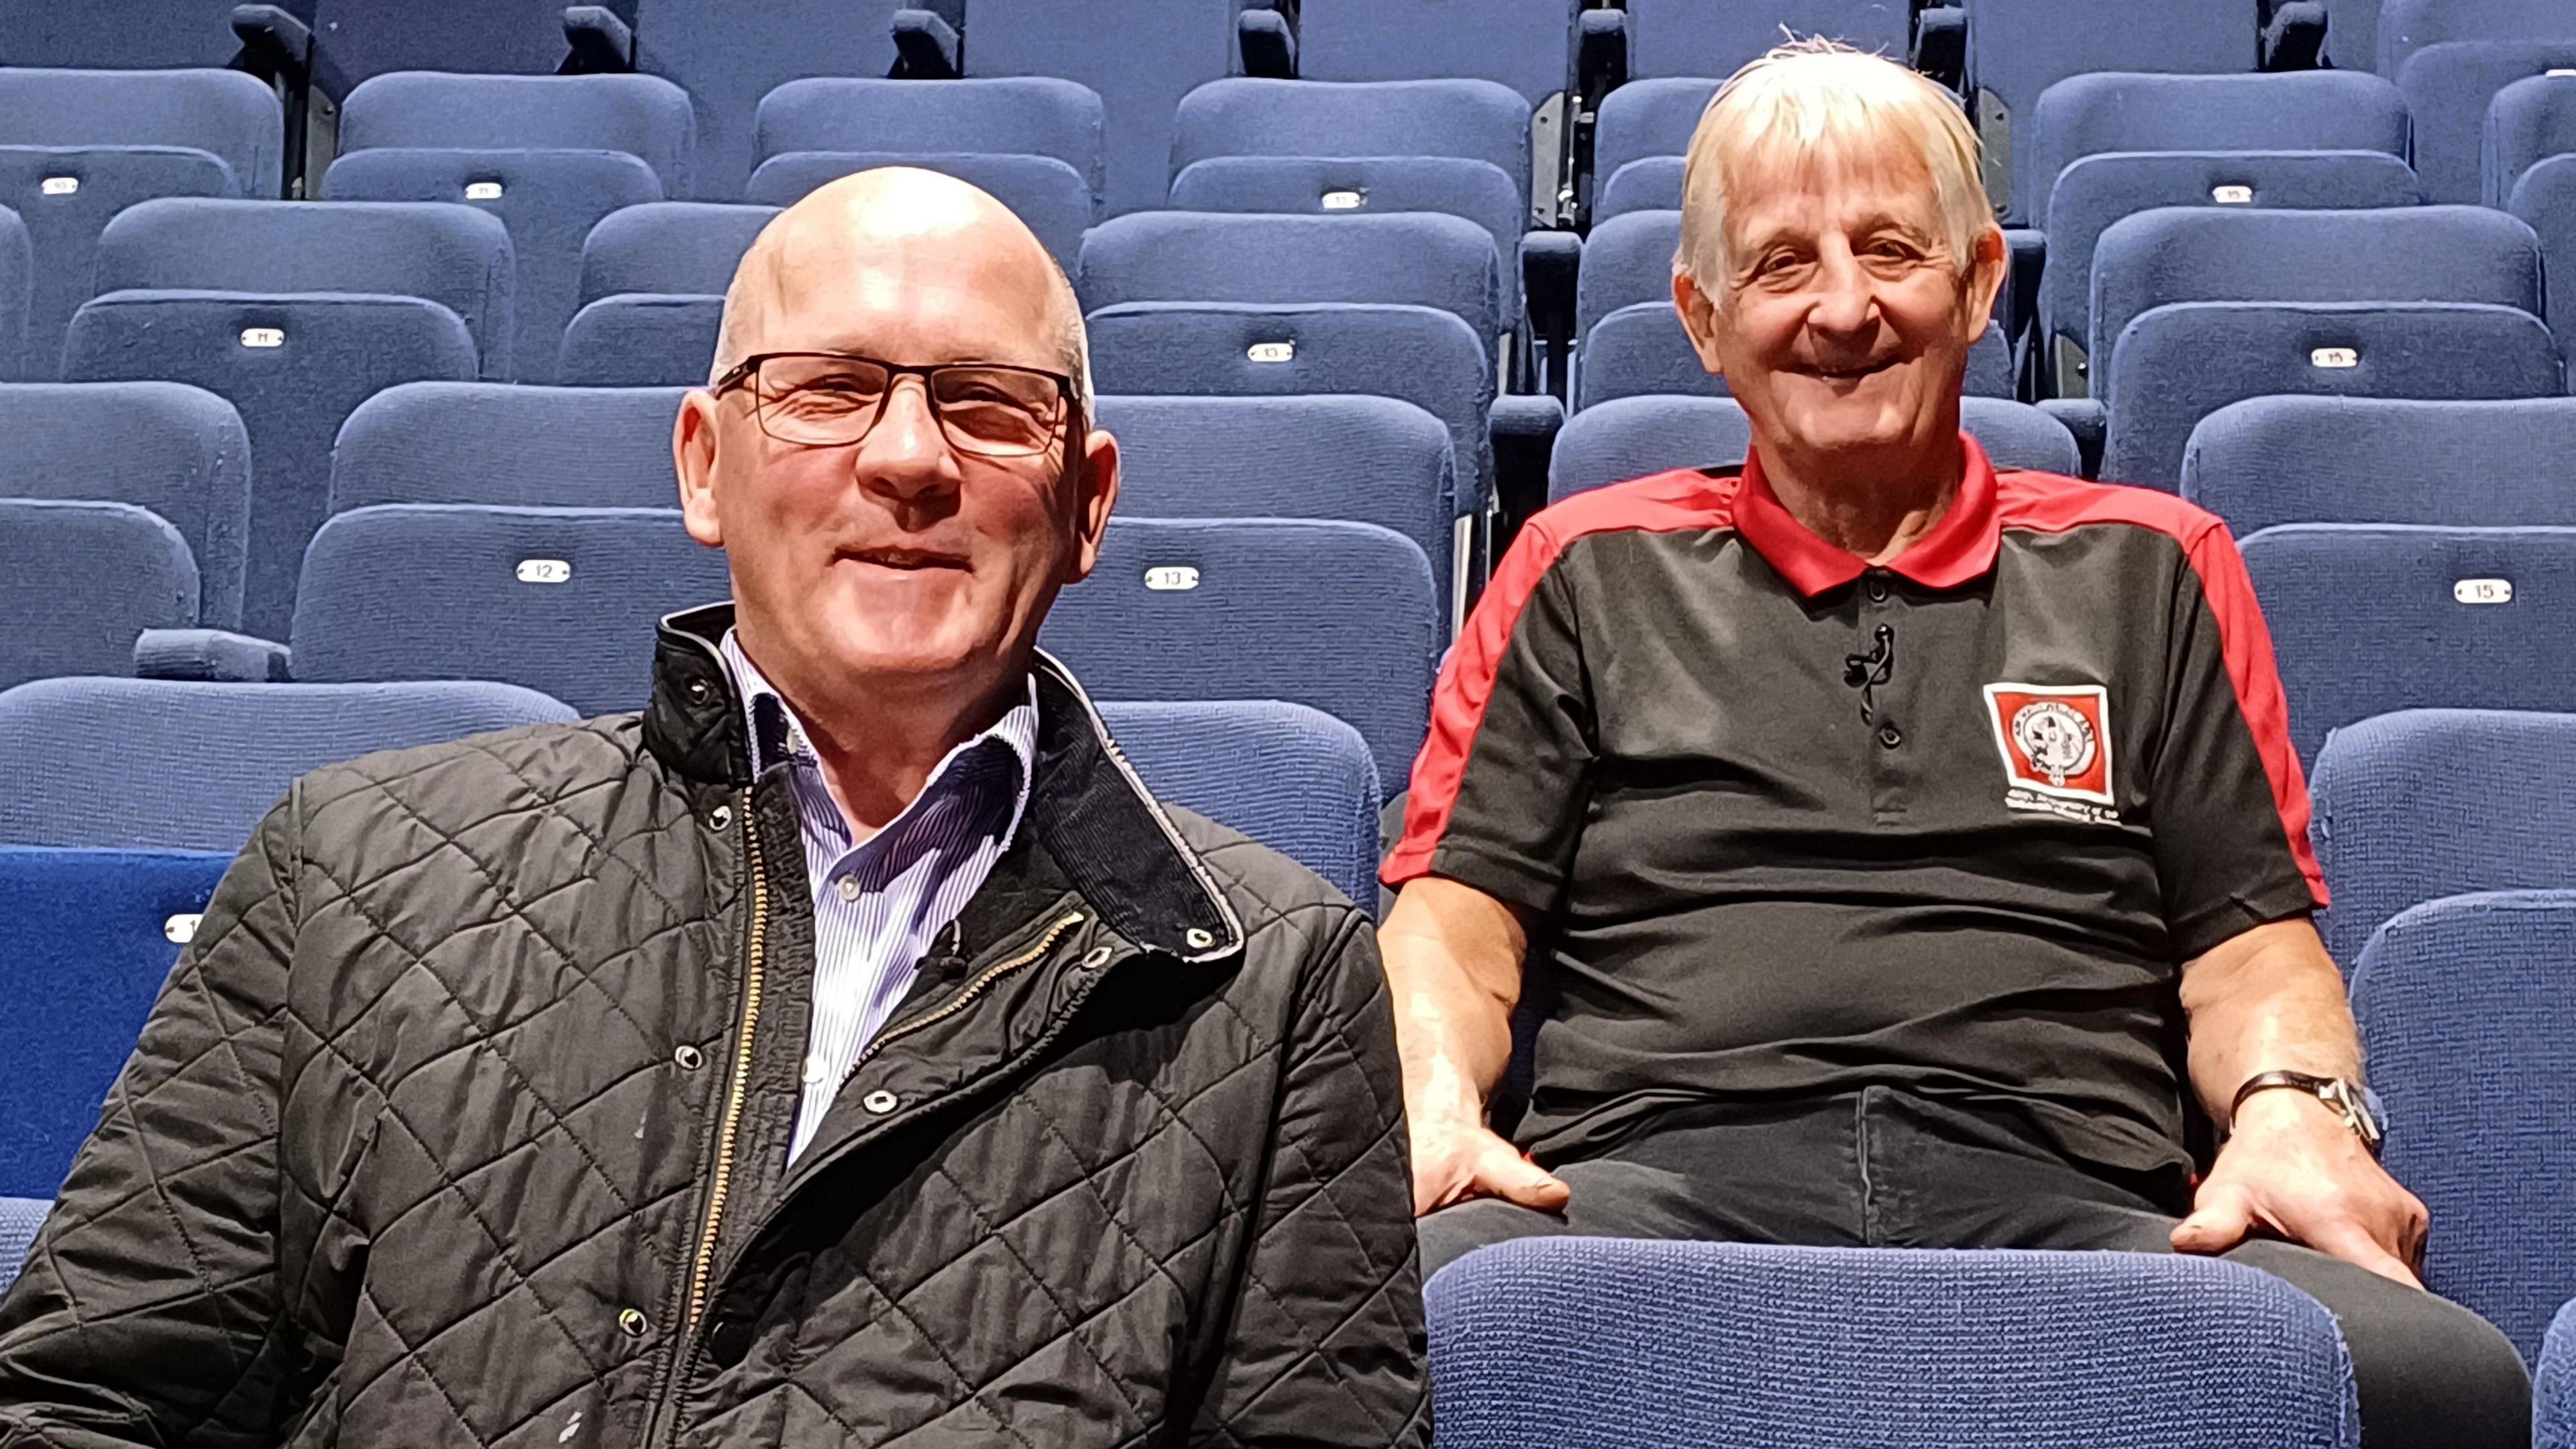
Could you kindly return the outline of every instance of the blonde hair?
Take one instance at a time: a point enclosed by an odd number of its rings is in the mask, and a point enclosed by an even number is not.
[[[1913,148],[1931,176],[1939,217],[1956,266],[1964,273],[1971,264],[1979,236],[1996,225],[1980,172],[1978,140],[1958,100],[1935,82],[1895,62],[1822,37],[1789,41],[1741,68],[1713,95],[1691,139],[1686,160],[1680,238],[1673,269],[1700,282],[1713,301],[1725,295],[1730,277],[1725,225],[1728,203],[1758,162],[1780,152],[1801,158],[1894,137]]]

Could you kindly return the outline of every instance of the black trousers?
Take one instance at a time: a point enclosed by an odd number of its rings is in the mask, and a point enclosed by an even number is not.
[[[2169,1231],[2190,1202],[2181,1174],[2130,1177],[2077,1166],[2053,1149],[2017,1114],[1934,1103],[1881,1087],[1854,1096],[1782,1108],[1681,1110],[1595,1159],[1552,1165],[1573,1195],[1561,1218],[1493,1200],[1472,1201],[1431,1214],[1418,1222],[1425,1276],[1475,1248],[1524,1236],[1569,1235],[1832,1246],[2087,1249],[2170,1253]],[[2303,1289],[2336,1316],[2354,1363],[2365,1449],[2528,1449],[2531,1387],[2516,1349],[2500,1331],[2464,1308],[2313,1251],[2276,1240],[2255,1240],[2226,1255]]]

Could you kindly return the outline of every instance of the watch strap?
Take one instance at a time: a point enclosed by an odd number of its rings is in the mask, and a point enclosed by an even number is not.
[[[2315,1097],[2342,1116],[2349,1127],[2375,1156],[2381,1144],[2382,1132],[2374,1115],[2369,1092],[2358,1083],[2341,1077],[2326,1077],[2284,1069],[2261,1072],[2241,1083],[2230,1106],[2230,1122],[2248,1098],[2261,1091],[2277,1089],[2297,1090]]]

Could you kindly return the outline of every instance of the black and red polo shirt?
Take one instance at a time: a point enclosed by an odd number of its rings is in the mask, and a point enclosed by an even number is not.
[[[2308,912],[2326,901],[2268,635],[2235,544],[2216,517],[2165,494],[2025,471],[1997,472],[1969,438],[1964,480],[1950,510],[1899,558],[1877,568],[1811,534],[1783,508],[1753,458],[1738,475],[1678,470],[1587,493],[1545,510],[1521,530],[1444,666],[1401,840],[1381,872],[1389,886],[1436,873],[1523,907],[1553,958],[1558,1001],[1536,1036],[1534,1095],[1518,1135],[1543,1162],[1584,1157],[1672,1106],[1807,1099],[1880,1086],[2017,1110],[2076,1160],[2146,1172],[2188,1163],[2179,964],[2254,926]]]

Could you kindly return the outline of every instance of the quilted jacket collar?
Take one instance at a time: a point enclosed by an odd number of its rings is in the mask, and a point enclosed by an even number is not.
[[[1027,822],[1083,897],[1112,929],[1142,947],[1195,963],[1230,958],[1241,950],[1245,931],[1231,903],[1119,751],[1082,688],[1062,664],[1041,652],[1035,666],[1040,722]],[[652,700],[643,718],[646,746],[672,770],[704,784],[740,789],[753,783],[743,714],[718,650],[733,621],[733,606],[721,604],[668,616],[660,625]]]

